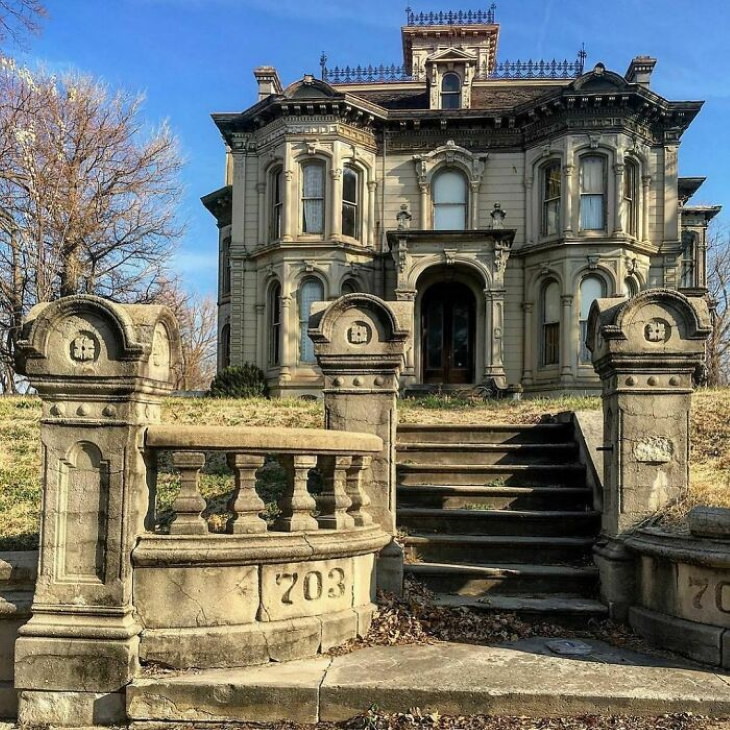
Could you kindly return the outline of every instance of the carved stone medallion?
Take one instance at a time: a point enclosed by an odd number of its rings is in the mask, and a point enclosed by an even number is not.
[[[349,328],[347,333],[348,343],[358,345],[368,344],[372,338],[372,334],[370,326],[366,322],[360,321],[356,321]]]
[[[663,320],[659,319],[654,319],[646,324],[644,330],[644,336],[647,341],[654,343],[665,342],[669,339],[671,332],[671,328],[669,324]]]
[[[71,343],[70,354],[73,359],[79,362],[95,361],[98,355],[98,343],[95,338],[87,334],[79,334]]]

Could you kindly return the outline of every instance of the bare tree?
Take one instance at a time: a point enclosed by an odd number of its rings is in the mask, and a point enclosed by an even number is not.
[[[182,352],[182,363],[179,371],[176,375],[176,388],[183,390],[198,390],[207,389],[216,371],[217,321],[217,305],[211,297],[203,297],[183,291],[176,281],[164,284],[155,302],[167,305],[176,316],[180,329]]]
[[[5,376],[0,375],[5,390],[12,389],[12,364],[15,331],[24,313],[36,302],[77,293],[94,293],[120,301],[140,302],[155,300],[168,277],[166,270],[172,247],[182,230],[176,219],[181,161],[175,138],[166,126],[148,130],[141,120],[141,97],[123,92],[110,93],[102,84],[86,76],[69,75],[58,78],[29,72],[7,59],[0,59],[0,329],[3,335],[0,350]]]
[[[27,33],[38,33],[40,20],[46,13],[44,5],[38,0],[0,0],[0,43],[4,43],[9,40],[19,44]]]
[[[730,237],[715,230],[709,238],[707,260],[708,295],[713,317],[713,332],[707,344],[707,380],[709,385],[726,385],[730,383]]]

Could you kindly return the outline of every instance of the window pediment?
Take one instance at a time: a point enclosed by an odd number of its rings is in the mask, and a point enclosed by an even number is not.
[[[442,49],[431,54],[426,59],[426,63],[455,62],[469,62],[476,63],[477,60],[476,55],[468,51],[459,48],[449,47],[451,48]]]
[[[599,92],[606,91],[614,91],[621,89],[629,90],[630,86],[624,77],[614,72],[606,70],[605,66],[600,62],[590,71],[577,79],[571,84],[571,88],[575,90]]]
[[[459,146],[450,140],[444,145],[438,147],[428,154],[414,155],[413,159],[416,167],[419,185],[426,186],[431,184],[434,173],[441,167],[454,167],[460,169],[466,174],[470,184],[480,185],[485,171],[488,154],[475,154],[465,148]]]

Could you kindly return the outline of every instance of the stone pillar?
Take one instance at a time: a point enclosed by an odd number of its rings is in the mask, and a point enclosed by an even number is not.
[[[574,177],[575,166],[572,164],[565,164],[563,168],[564,189],[561,196],[564,207],[564,211],[563,230],[564,236],[569,237],[573,235],[572,221],[573,213]]]
[[[363,233],[363,240],[368,248],[375,248],[376,207],[376,203],[378,184],[375,179],[367,181],[368,197],[368,215],[366,223],[366,229]]]
[[[613,234],[618,234],[623,233],[623,222],[622,217],[623,204],[625,167],[624,163],[616,163],[613,168],[615,180],[614,191],[614,199],[615,201],[614,210]]]
[[[535,341],[535,334],[533,326],[533,317],[534,303],[530,302],[523,302],[522,306],[523,310],[523,362],[522,385],[531,385],[533,381],[533,374],[534,352],[533,344]]]
[[[649,211],[653,208],[649,199],[651,187],[650,187],[652,179],[650,175],[643,175],[641,179],[642,185],[642,196],[639,207],[640,222],[641,228],[641,238],[644,242],[649,240]]]
[[[704,362],[705,342],[711,331],[707,305],[701,297],[687,297],[675,290],[652,289],[627,300],[623,298],[601,299],[594,302],[589,316],[587,340],[595,370],[601,378],[603,389],[604,442],[604,489],[601,535],[594,552],[601,576],[601,594],[613,617],[624,621],[633,598],[634,562],[624,546],[624,538],[687,488],[689,479],[689,419],[693,374]]]
[[[283,383],[291,380],[291,372],[292,366],[290,340],[292,332],[298,332],[298,327],[293,327],[291,322],[292,310],[292,295],[284,292],[285,281],[282,281],[282,293],[280,299],[280,322],[279,335],[280,339],[279,352],[279,360],[280,364],[279,375],[279,381]]]
[[[311,317],[309,334],[313,341],[318,364],[323,373],[326,428],[376,434],[383,440],[383,451],[372,459],[372,481],[365,480],[364,488],[370,500],[368,511],[385,532],[393,535],[395,531],[395,452],[397,419],[396,400],[399,389],[399,376],[403,366],[408,332],[399,323],[409,321],[412,315],[412,302],[386,302],[370,294],[353,293],[345,295]],[[377,565],[378,587],[397,593],[402,589],[402,551],[394,541],[381,552]]]
[[[292,164],[292,142],[285,143],[284,161],[282,201],[281,242],[290,242],[294,240],[294,236],[298,225],[297,219],[298,203],[298,197],[295,192],[293,183],[294,177],[294,171],[291,166]]]
[[[256,186],[257,195],[258,221],[258,242],[260,245],[270,240],[270,232],[269,230],[270,216],[266,206],[266,190],[267,186],[266,182],[258,182]]]
[[[471,193],[470,196],[470,223],[469,228],[475,230],[479,228],[479,196],[480,180],[471,180],[469,183]]]
[[[428,183],[423,182],[419,183],[420,193],[419,216],[419,223],[421,231],[429,228],[428,221],[428,215],[430,203],[429,197],[430,187]]]
[[[139,624],[133,607],[131,551],[152,513],[154,495],[150,492],[142,443],[146,425],[158,422],[161,397],[171,391],[171,371],[180,363],[178,327],[170,311],[162,306],[121,306],[93,296],[77,296],[35,306],[29,314],[18,348],[18,371],[27,375],[43,401],[41,440],[43,455],[43,506],[38,576],[30,620],[21,630],[16,646],[15,685],[19,692],[19,724],[25,727],[51,724],[73,726],[125,723],[125,688],[138,669]]]
[[[331,235],[331,240],[336,241],[342,241],[342,176],[343,172],[340,167],[336,167],[330,170],[331,186],[331,210],[329,215],[329,219]]]
[[[574,377],[573,365],[574,357],[574,344],[578,338],[574,338],[573,327],[573,295],[569,294],[563,294],[561,298],[562,311],[560,332],[561,336],[560,340],[561,352],[560,358],[561,366],[561,381],[565,384],[570,383]]]

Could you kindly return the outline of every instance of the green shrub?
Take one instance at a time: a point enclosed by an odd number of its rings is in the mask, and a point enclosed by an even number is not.
[[[252,363],[244,363],[241,367],[233,366],[225,368],[215,376],[210,385],[210,396],[221,398],[243,398],[268,397],[268,389],[263,371]]]

